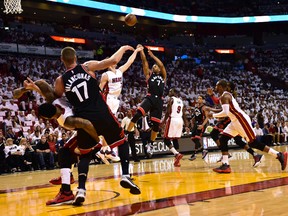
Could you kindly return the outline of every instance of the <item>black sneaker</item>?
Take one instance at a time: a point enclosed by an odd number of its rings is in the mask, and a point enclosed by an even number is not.
[[[218,168],[214,168],[213,171],[219,173],[231,173],[231,170],[230,165],[228,165],[225,163],[223,164],[219,167]]]
[[[130,193],[136,195],[141,194],[141,192],[138,186],[134,183],[130,177],[124,176],[123,176],[120,182],[120,184],[123,188],[130,189]]]
[[[253,156],[255,163],[254,161],[253,167],[258,167],[259,166],[261,162],[264,157],[262,154],[258,154],[254,156]]]
[[[281,169],[284,170],[285,170],[285,169],[287,165],[287,159],[288,153],[286,152],[282,152],[284,153],[280,152],[276,155],[278,155],[277,158],[281,164]]]
[[[209,150],[203,150],[202,153],[202,159],[205,159],[206,155],[207,157],[208,151]]]
[[[192,154],[189,159],[190,161],[194,161],[196,159],[196,155],[194,154]]]

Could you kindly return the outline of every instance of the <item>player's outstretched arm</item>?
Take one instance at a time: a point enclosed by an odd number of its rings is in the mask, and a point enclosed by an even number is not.
[[[149,66],[146,56],[144,52],[144,50],[143,48],[140,52],[140,56],[141,58],[142,64],[144,75],[147,81],[147,79],[148,79],[150,75]],[[141,47],[145,48],[140,44],[139,45],[138,43],[137,48],[139,47]]]
[[[93,125],[90,121],[82,118],[70,116],[68,117],[67,117],[64,123],[64,127],[65,126],[69,128],[78,128],[85,130],[98,144],[100,140],[98,134]]]
[[[149,48],[148,52],[149,56],[153,58],[155,62],[159,67],[162,74],[164,80],[166,80],[167,74],[165,67],[161,60],[153,54],[153,53]]]
[[[121,59],[124,53],[129,50],[134,51],[134,48],[128,45],[127,45],[120,47],[112,56],[106,59],[100,61],[96,61],[94,60],[88,61],[83,64],[88,70],[89,71],[93,71],[93,72],[98,70],[102,70],[107,68],[110,66],[117,64]]]
[[[143,46],[138,46],[140,47],[137,47],[133,53],[129,58],[125,64],[120,67],[119,66],[119,70],[123,73],[131,66],[135,59],[138,53],[139,52],[144,49]]]

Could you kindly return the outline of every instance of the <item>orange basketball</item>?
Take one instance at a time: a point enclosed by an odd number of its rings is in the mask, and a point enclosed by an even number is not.
[[[125,20],[126,25],[130,26],[134,26],[137,22],[137,17],[133,14],[128,14],[126,15],[124,20]]]

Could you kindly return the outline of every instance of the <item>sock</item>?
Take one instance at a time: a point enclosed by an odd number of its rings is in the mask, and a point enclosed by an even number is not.
[[[60,173],[61,171],[61,174],[62,184],[66,184],[70,185],[70,175],[71,177],[70,169],[68,168],[61,168]]]
[[[126,140],[123,145],[118,146],[118,150],[119,156],[121,160],[122,175],[125,176],[123,175],[128,175],[129,177],[129,144]]]
[[[61,189],[65,192],[70,192],[71,191],[71,187],[70,184],[63,184],[62,182]]]
[[[169,150],[175,155],[177,155],[179,152],[173,147]]]
[[[249,149],[245,150],[253,156],[257,155],[257,153],[251,148],[250,147]]]
[[[278,153],[280,153],[272,148],[269,148],[268,154],[272,155],[277,158],[278,157]]]
[[[222,163],[225,164],[229,165],[228,155],[221,155],[223,156]]]
[[[80,160],[78,164],[78,188],[85,189],[85,184],[87,179],[87,175],[89,170],[89,165],[91,158],[91,151],[90,153],[83,155],[80,156]]]

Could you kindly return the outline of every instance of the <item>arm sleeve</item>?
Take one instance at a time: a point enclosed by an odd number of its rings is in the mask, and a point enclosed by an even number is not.
[[[213,116],[215,118],[219,118],[228,116],[229,110],[229,104],[223,104],[222,107],[222,111],[218,113],[214,113]]]

